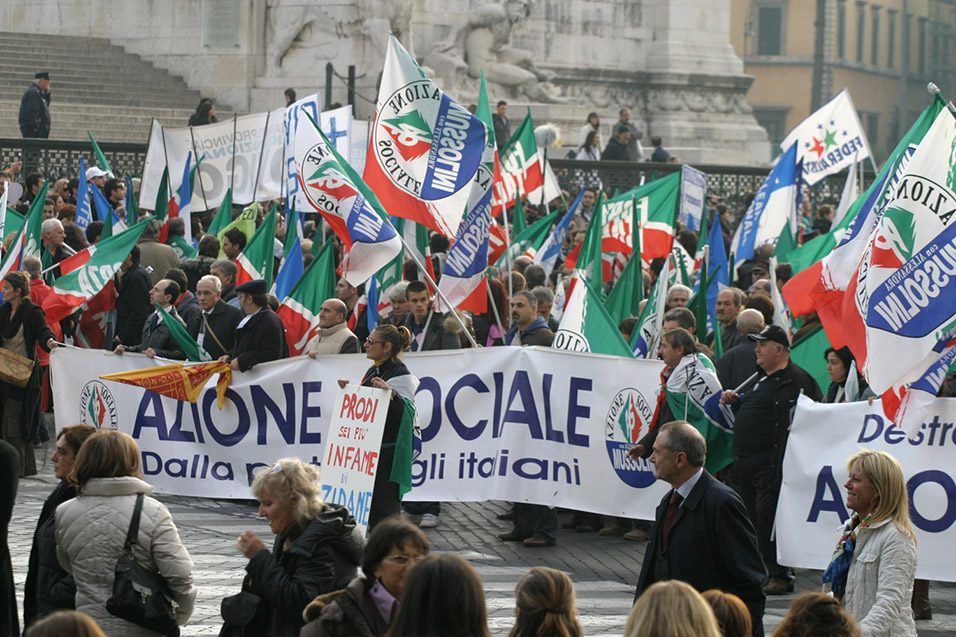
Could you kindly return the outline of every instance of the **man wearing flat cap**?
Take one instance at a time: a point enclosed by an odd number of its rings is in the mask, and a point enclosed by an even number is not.
[[[260,278],[242,284],[236,288],[241,308],[246,314],[236,327],[235,343],[229,353],[222,356],[219,360],[230,363],[233,370],[244,372],[259,363],[280,359],[287,356],[287,349],[284,325],[268,304],[267,283]]]
[[[785,330],[777,325],[769,325],[757,334],[747,334],[748,338],[756,342],[756,352],[758,379],[752,387],[738,394],[731,390],[723,392],[720,403],[733,405],[735,411],[734,438],[735,472],[741,497],[756,528],[759,548],[769,576],[762,590],[768,595],[779,595],[793,590],[793,578],[788,568],[777,563],[775,543],[772,539],[773,524],[782,477],[782,466],[793,410],[801,392],[816,401],[822,400],[822,392],[813,377],[790,360],[790,340]]]
[[[24,138],[48,138],[51,124],[49,109],[49,104],[51,99],[50,82],[49,72],[37,72],[35,76],[35,82],[27,89],[22,98],[19,113],[19,127]]]

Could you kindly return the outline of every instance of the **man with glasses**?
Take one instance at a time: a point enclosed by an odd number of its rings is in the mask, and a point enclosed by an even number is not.
[[[213,275],[205,275],[199,280],[195,294],[201,311],[188,322],[187,329],[200,346],[207,351],[213,360],[218,359],[229,352],[234,344],[236,328],[243,316],[240,310],[222,301],[221,294],[222,285],[220,279]]]

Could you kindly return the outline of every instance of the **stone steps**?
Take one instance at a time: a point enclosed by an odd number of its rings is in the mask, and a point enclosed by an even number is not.
[[[20,138],[17,120],[21,96],[34,80],[35,71],[50,71],[52,80],[51,139],[85,140],[89,130],[98,141],[146,142],[153,118],[168,127],[184,127],[200,99],[200,93],[190,89],[182,79],[112,44],[106,39],[45,35],[35,36],[0,31],[0,137]],[[217,117],[222,121],[232,115],[217,107]]]

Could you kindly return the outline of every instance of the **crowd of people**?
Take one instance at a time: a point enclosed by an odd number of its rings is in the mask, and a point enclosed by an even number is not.
[[[391,473],[404,411],[419,384],[402,353],[480,347],[552,346],[571,269],[564,261],[584,239],[601,194],[599,185],[585,187],[558,261],[550,272],[526,256],[489,269],[489,308],[484,314],[434,311],[433,287],[408,260],[403,281],[381,292],[389,308],[382,314],[366,303],[365,290],[342,279],[318,311],[318,330],[303,349],[309,357],[364,353],[372,364],[361,379],[341,379],[392,391],[375,484],[368,539],[360,534],[349,510],[319,498],[317,469],[294,458],[283,458],[256,475],[252,491],[275,536],[272,550],[250,530],[239,537],[236,549],[249,559],[243,590],[223,603],[225,634],[310,635],[488,635],[482,582],[466,561],[455,555],[431,555],[425,530],[440,525],[441,502],[403,502]],[[733,464],[713,473],[704,468],[712,443],[661,398],[649,434],[630,449],[633,459],[649,458],[657,477],[673,487],[660,505],[653,525],[576,511],[573,529],[648,543],[626,635],[762,635],[765,597],[793,591],[793,571],[778,562],[773,530],[787,436],[798,395],[835,403],[872,397],[847,348],[826,350],[825,358],[831,383],[826,392],[790,358],[792,345],[820,322],[808,316],[793,334],[776,324],[769,244],[737,268],[735,281],[716,296],[716,328],[700,341],[689,287],[674,279],[668,285],[659,356],[664,363],[660,393],[664,397],[670,374],[689,358],[710,360],[722,390],[721,402],[734,417]],[[192,215],[190,231],[197,252],[186,254],[160,236],[186,237],[184,220],[151,221],[115,276],[116,316],[102,346],[115,353],[184,360],[186,356],[166,317],[180,324],[202,349],[240,373],[290,354],[271,281],[256,279],[237,286],[237,264],[249,237],[237,227],[220,235],[206,234],[213,210]],[[53,461],[59,482],[39,517],[27,581],[24,622],[32,636],[72,623],[91,634],[153,634],[106,612],[115,561],[121,552],[135,499],[152,489],[142,479],[137,443],[124,434],[76,426],[60,429]],[[861,452],[848,461],[847,503],[854,516],[841,529],[825,579],[830,595],[801,596],[774,635],[915,635],[914,612],[929,613],[925,586],[913,587],[916,553],[902,471],[887,453]],[[81,315],[48,326],[40,306],[60,272],[56,264],[100,240],[104,224],[93,221],[82,231],[76,223],[78,179],[57,181],[48,191],[41,230],[43,258],[3,277],[0,345],[30,359],[74,337]],[[172,591],[180,624],[188,620],[196,590],[190,558],[164,505],[146,496],[134,558],[163,576]],[[41,394],[50,381],[40,358],[25,388],[0,380],[1,447],[15,469],[6,484],[36,473],[33,443],[47,433]],[[517,584],[514,635],[581,635],[570,578],[556,571],[538,567]],[[578,159],[640,159],[640,134],[625,108],[602,155],[599,116],[592,114],[583,128]],[[553,547],[559,539],[555,508],[517,502],[505,517],[514,526],[498,538],[533,548]],[[303,215],[303,266],[315,259],[315,247],[331,242],[336,258],[342,257],[340,240],[315,215]],[[99,189],[113,207],[126,211],[126,183],[93,166],[86,171],[86,189]],[[706,214],[721,227],[728,250],[736,211],[712,198]],[[43,189],[43,175],[26,174],[22,198],[10,204],[23,211]],[[431,265],[440,279],[449,240],[431,236]],[[693,260],[699,237],[678,224],[675,243]],[[828,230],[834,211],[821,205],[804,235]],[[647,299],[665,264],[660,258],[643,271],[643,297]],[[216,120],[211,102],[197,108],[197,125]],[[675,161],[654,137],[651,161]],[[778,288],[791,276],[785,262],[772,271]],[[506,102],[496,110],[495,126],[507,130]],[[636,316],[618,326],[626,340],[636,328]],[[0,184],[19,178],[18,165],[0,173]],[[281,224],[275,234],[276,267],[283,253]],[[547,212],[527,205],[526,225]],[[256,207],[259,223],[272,203]],[[566,207],[570,194],[552,204]]]

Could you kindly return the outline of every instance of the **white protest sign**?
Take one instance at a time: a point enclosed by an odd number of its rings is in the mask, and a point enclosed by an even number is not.
[[[626,450],[646,432],[653,414],[662,363],[541,348],[497,347],[409,354],[404,362],[421,381],[416,394],[422,451],[412,464],[412,490],[404,499],[416,501],[478,501],[496,499],[536,503],[624,517],[650,518],[669,486],[658,482],[648,461],[632,462]],[[260,364],[246,373],[235,373],[222,410],[217,409],[214,383],[210,382],[194,404],[168,399],[141,388],[99,379],[102,374],[140,369],[169,362],[142,356],[60,347],[50,356],[54,395],[63,424],[83,422],[128,432],[141,446],[144,476],[157,492],[206,497],[248,498],[251,476],[258,466],[270,466],[279,457],[294,456],[321,466],[334,410],[339,378],[362,379],[369,361],[360,355],[301,357]]]
[[[685,164],[681,168],[681,191],[678,220],[689,230],[699,232],[702,226],[702,216],[704,212],[704,206],[706,191],[706,174]]]
[[[781,564],[803,568],[824,569],[829,563],[843,524],[849,515],[845,505],[847,473],[846,460],[863,448],[889,452],[900,462],[912,498],[910,513],[917,537],[918,563],[916,577],[939,581],[956,581],[956,555],[952,550],[956,537],[956,487],[953,452],[956,447],[956,399],[936,399],[921,429],[910,439],[884,415],[879,402],[871,406],[864,402],[834,405],[817,403],[801,395],[795,411],[783,466],[783,481],[777,508],[776,527],[778,558]]]
[[[363,534],[367,528],[376,475],[379,465],[380,449],[391,391],[349,384],[338,392],[333,410],[321,472],[322,492],[324,501],[345,506],[353,515]]]

